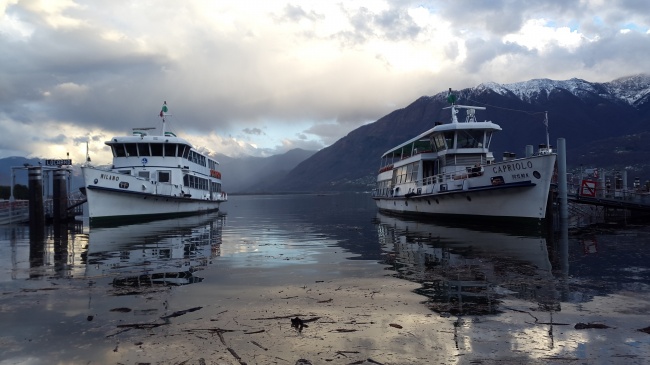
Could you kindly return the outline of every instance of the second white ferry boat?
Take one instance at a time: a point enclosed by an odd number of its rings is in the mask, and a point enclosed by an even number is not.
[[[476,111],[486,109],[482,107],[460,105],[456,104],[456,98],[450,91],[447,99],[450,103],[451,123],[436,125],[431,129],[387,151],[382,157],[376,187],[373,191],[373,198],[380,210],[389,213],[417,215],[470,216],[497,218],[511,218],[540,219],[545,218],[550,185],[554,175],[556,155],[549,146],[548,141],[534,154],[531,147],[526,157],[516,158],[506,152],[502,161],[497,161],[489,148],[494,133],[501,130],[500,126],[490,121],[477,121]],[[465,121],[459,121],[456,115],[460,110],[466,110]]]

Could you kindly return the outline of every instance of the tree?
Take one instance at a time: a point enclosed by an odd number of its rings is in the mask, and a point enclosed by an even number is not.
[[[29,199],[29,189],[26,185],[16,184],[14,187],[14,199]],[[11,195],[11,191],[10,186],[0,186],[0,199],[8,200]]]

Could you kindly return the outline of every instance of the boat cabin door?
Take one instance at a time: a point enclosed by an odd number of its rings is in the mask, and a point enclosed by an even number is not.
[[[425,185],[435,183],[435,176],[440,173],[439,162],[437,159],[433,160],[423,161],[422,171],[423,181]]]

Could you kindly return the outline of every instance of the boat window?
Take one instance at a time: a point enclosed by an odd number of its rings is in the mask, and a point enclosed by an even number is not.
[[[148,171],[139,171],[138,174],[138,176],[144,178],[148,180],[150,177],[150,172]]]
[[[454,132],[446,132],[445,131],[444,136],[446,143],[447,148],[450,149],[455,148],[454,141]]]
[[[489,148],[492,136],[492,131],[486,131],[485,136],[485,148]]]
[[[138,156],[137,147],[138,146],[134,143],[126,143],[125,146],[126,152],[126,156]]]
[[[120,144],[115,144],[111,146],[113,151],[114,157],[125,157],[126,155],[126,151],[123,144],[119,143]]]
[[[158,182],[165,183],[169,183],[171,174],[169,170],[165,170],[163,171],[158,171]]]
[[[479,148],[483,147],[483,130],[459,130],[457,136],[458,148]]]
[[[184,145],[179,144],[177,150],[177,157],[183,157],[183,156],[186,146]]]
[[[186,145],[183,147],[185,147],[182,157],[186,159],[188,159],[190,152],[190,147]]]
[[[163,148],[162,144],[158,143],[152,143],[151,146],[151,155],[154,156],[162,157],[163,155]]]
[[[121,174],[129,175],[131,174],[131,170],[119,170],[117,171]]]
[[[139,143],[137,144],[139,156],[150,156],[149,144],[147,143]]]
[[[414,162],[416,163],[409,164],[409,172],[408,181],[417,181],[418,178],[419,162]]]
[[[412,180],[412,174],[413,168],[412,164],[410,164],[405,167],[407,167],[405,177],[405,182],[411,182]]]
[[[176,155],[176,147],[177,145],[173,143],[166,143],[164,146],[164,155],[167,157],[175,157]]]
[[[434,145],[436,151],[442,151],[446,149],[446,147],[444,137],[442,134],[437,134],[433,136],[433,147]]]

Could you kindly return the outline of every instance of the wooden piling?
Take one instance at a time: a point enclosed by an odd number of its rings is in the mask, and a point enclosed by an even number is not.
[[[39,167],[29,167],[28,170],[29,198],[29,215],[30,235],[33,231],[34,235],[39,232],[44,232],[45,219],[43,193],[43,184],[42,167],[38,166]]]
[[[67,184],[67,171],[63,169],[58,169],[54,171],[53,186],[53,223],[57,225],[67,220],[67,207],[68,203]]]

